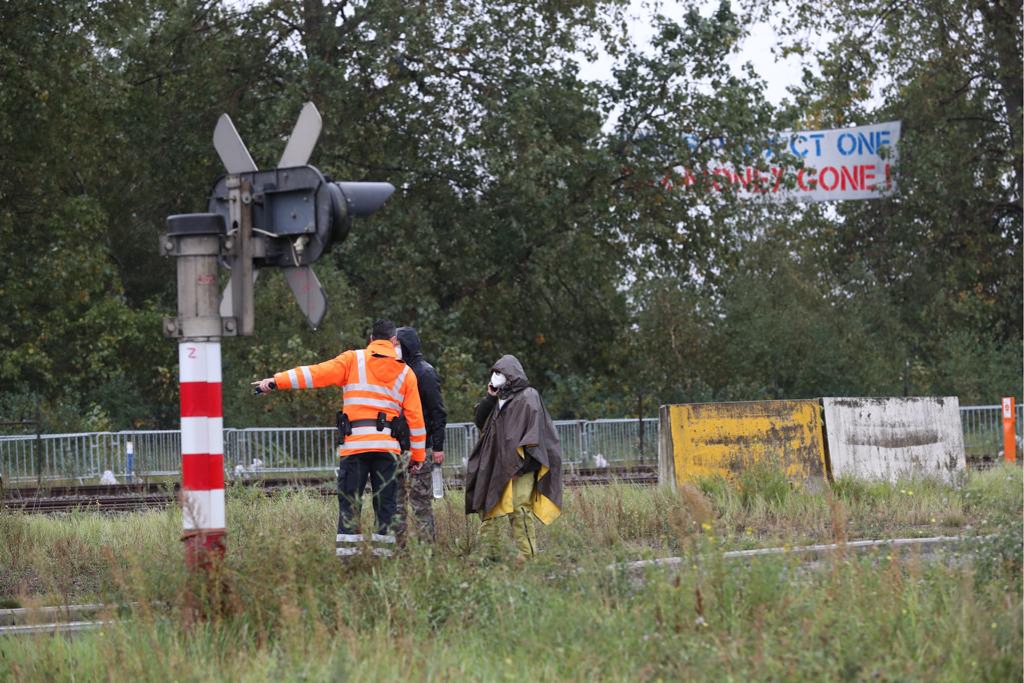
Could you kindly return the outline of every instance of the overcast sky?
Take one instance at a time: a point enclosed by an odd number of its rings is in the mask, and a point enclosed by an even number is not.
[[[787,96],[787,88],[800,82],[802,75],[802,66],[800,57],[793,56],[776,62],[771,50],[778,42],[778,38],[769,24],[758,24],[748,28],[749,34],[743,41],[740,51],[727,61],[737,74],[744,63],[751,62],[759,76],[767,82],[766,98],[776,105]],[[652,13],[648,0],[633,0],[627,13],[630,18],[630,31],[633,42],[639,46],[649,46],[653,33],[651,22]],[[608,55],[604,55],[592,64],[581,58],[581,75],[588,80],[610,80],[613,61]],[[686,3],[675,0],[663,0],[660,12],[670,18],[681,20],[687,10],[694,3]],[[701,13],[706,16],[714,12],[718,5],[718,0],[705,0],[701,5]]]

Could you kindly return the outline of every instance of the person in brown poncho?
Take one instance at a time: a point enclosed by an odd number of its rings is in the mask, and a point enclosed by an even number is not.
[[[492,366],[492,376],[487,388],[488,395],[475,407],[475,422],[482,434],[467,462],[465,494],[466,514],[479,513],[482,519],[481,534],[486,549],[491,556],[499,555],[505,526],[509,526],[518,551],[517,559],[531,559],[537,551],[533,517],[548,525],[561,514],[562,499],[561,452],[558,435],[538,391],[530,386],[521,363],[513,355],[505,355]]]

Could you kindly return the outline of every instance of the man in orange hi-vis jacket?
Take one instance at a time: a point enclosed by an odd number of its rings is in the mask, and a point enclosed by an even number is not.
[[[424,463],[426,434],[416,376],[401,359],[401,348],[394,323],[388,320],[377,320],[373,326],[370,342],[366,349],[346,351],[331,360],[315,365],[301,366],[253,383],[258,393],[287,389],[310,389],[341,385],[343,392],[343,410],[338,414],[339,442],[337,450],[340,460],[338,472],[339,516],[336,540],[336,555],[343,559],[357,554],[363,539],[358,532],[360,501],[368,477],[372,488],[378,532],[371,536],[374,555],[392,556],[395,543],[391,522],[396,512],[396,469],[401,451],[398,438],[400,430],[408,428],[411,454],[410,472],[415,472]]]

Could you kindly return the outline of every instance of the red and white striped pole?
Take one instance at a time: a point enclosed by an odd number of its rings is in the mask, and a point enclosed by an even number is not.
[[[186,559],[191,567],[203,566],[214,556],[222,556],[225,549],[225,508],[221,363],[220,343],[184,341],[179,344],[182,480],[183,539],[186,547]]]
[[[162,241],[162,253],[176,258],[178,299],[178,316],[164,320],[165,335],[178,339],[179,355],[182,473],[181,500],[186,561],[192,569],[206,569],[225,552],[225,507],[220,340],[226,330],[234,331],[234,320],[222,320],[219,311],[218,260],[222,250],[222,237],[225,233],[223,219],[217,214],[186,214],[167,217],[168,231]]]

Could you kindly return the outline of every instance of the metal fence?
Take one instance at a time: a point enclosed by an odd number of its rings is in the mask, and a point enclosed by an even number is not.
[[[608,419],[583,423],[583,438],[582,459],[586,466],[603,466],[604,462],[611,463],[634,462],[638,464],[649,463],[656,463],[658,455],[659,421],[657,418],[646,418],[641,421],[636,419]]]
[[[1001,405],[977,406],[961,407],[960,411],[964,440],[965,454],[968,460],[995,460],[1003,457],[1002,410]],[[1017,405],[1015,420],[1017,451],[1017,458],[1021,459],[1022,449],[1022,420],[1024,420],[1024,405]]]
[[[238,467],[253,469],[256,462],[256,468],[283,471],[312,471],[332,469],[335,465],[334,447],[336,431],[330,428],[246,428],[246,429],[224,429],[224,444],[225,466],[229,473],[235,472]]]
[[[38,480],[96,480],[107,469],[120,479],[130,472],[139,477],[173,475],[180,471],[180,432],[176,430],[0,436],[0,473],[6,482]],[[336,466],[335,433],[332,428],[225,428],[224,433],[225,469],[229,477],[237,472],[259,470],[271,472],[329,472]],[[657,418],[556,421],[555,426],[561,441],[564,464],[570,468],[631,464],[656,463],[660,423]],[[1001,406],[961,407],[961,415],[966,453],[969,460],[997,459],[1002,449]],[[479,435],[473,423],[454,423],[446,426],[446,469],[462,469]],[[1018,449],[1022,446],[1020,435],[1024,406],[1017,406]]]
[[[180,435],[179,430],[149,430],[106,433],[49,434],[21,436],[0,436],[0,473],[6,481],[25,479],[84,479],[97,477],[106,470],[122,474],[129,471],[151,475],[178,473],[181,460]],[[129,463],[129,442],[133,445],[134,453]]]

